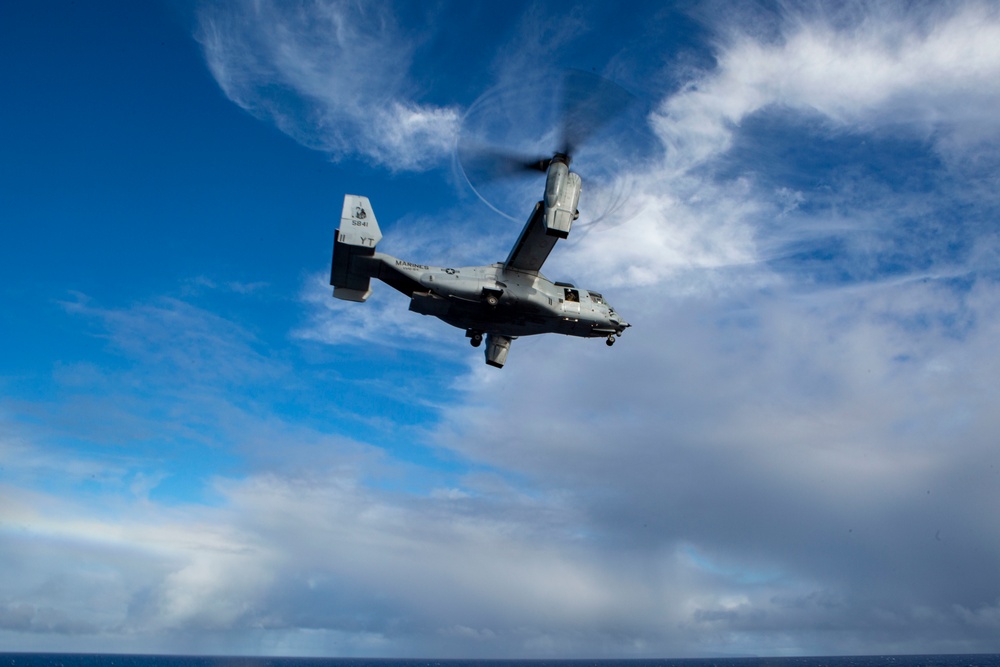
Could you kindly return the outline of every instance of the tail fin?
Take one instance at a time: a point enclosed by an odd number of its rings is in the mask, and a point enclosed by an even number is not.
[[[371,262],[367,260],[374,255],[376,245],[383,238],[367,197],[354,195],[345,195],[341,220],[334,244],[330,283],[334,286],[333,296],[345,300],[363,302],[371,295],[370,280]]]

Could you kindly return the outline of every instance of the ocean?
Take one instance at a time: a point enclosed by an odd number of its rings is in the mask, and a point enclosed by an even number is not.
[[[697,659],[559,660],[490,660],[364,659],[186,656],[90,654],[0,653],[0,667],[1000,667],[1000,654],[861,656]]]

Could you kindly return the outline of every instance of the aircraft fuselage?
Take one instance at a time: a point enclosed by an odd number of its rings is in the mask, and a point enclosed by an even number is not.
[[[536,272],[526,272],[504,267],[502,263],[485,266],[459,267],[437,267],[415,264],[378,252],[370,259],[387,265],[393,270],[403,274],[421,287],[412,290],[410,311],[435,316],[453,326],[475,332],[510,337],[515,337],[546,333],[555,333],[583,337],[606,337],[619,334],[629,326],[598,293],[578,288],[568,283],[555,283]]]

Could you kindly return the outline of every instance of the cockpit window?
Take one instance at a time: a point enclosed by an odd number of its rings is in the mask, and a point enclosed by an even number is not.
[[[604,304],[605,302],[601,294],[590,292],[590,296],[593,301],[598,304]]]
[[[566,288],[564,291],[565,293],[565,302],[579,302],[579,294],[578,290]]]

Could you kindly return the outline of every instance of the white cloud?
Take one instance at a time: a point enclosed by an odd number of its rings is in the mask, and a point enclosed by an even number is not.
[[[267,474],[217,482],[226,504],[217,510],[194,506],[170,509],[152,503],[118,509],[112,519],[93,504],[71,504],[48,497],[26,516],[14,516],[8,503],[2,509],[6,545],[4,629],[39,632],[54,649],[78,634],[100,638],[105,647],[126,645],[141,636],[154,647],[167,630],[173,635],[171,650],[246,651],[248,636],[264,633],[270,643],[303,651],[295,638],[303,627],[338,637],[341,655],[370,650],[373,636],[386,656],[418,650],[427,655],[478,655],[519,654],[546,637],[568,646],[584,628],[591,628],[602,642],[615,641],[607,624],[618,614],[640,615],[646,607],[632,608],[648,595],[642,583],[627,573],[614,574],[565,531],[574,524],[574,512],[554,498],[532,499],[518,495],[477,501],[461,494],[444,497],[388,494],[374,491],[333,469],[318,468],[302,476]],[[74,564],[64,563],[57,553],[68,549],[74,553]],[[100,572],[100,593],[90,579]]]
[[[640,288],[652,286],[679,295],[712,288],[712,271],[759,262],[759,255],[752,220],[774,211],[772,205],[755,199],[750,188],[741,183],[727,189],[679,177],[673,179],[656,171],[641,180],[637,191],[630,197],[626,208],[633,207],[640,212],[625,224],[614,226],[598,224],[553,254],[551,266],[545,270],[555,275],[561,270],[577,276],[586,276],[590,288],[598,290],[627,287]]]
[[[877,632],[894,633],[895,622],[872,619],[881,608],[904,618],[917,603],[948,616],[948,624],[928,624],[924,647],[946,647],[948,637],[966,637],[965,650],[990,648],[985,634],[964,623],[951,632],[952,606],[960,597],[968,603],[1000,583],[958,573],[975,570],[1000,553],[992,519],[974,508],[996,502],[996,468],[981,470],[997,425],[990,406],[996,391],[986,387],[997,370],[988,349],[999,325],[994,309],[1000,290],[986,282],[964,296],[934,283],[916,281],[853,293],[834,290],[796,299],[729,294],[714,304],[691,298],[656,306],[637,298],[631,305],[646,321],[611,350],[576,340],[550,339],[514,350],[519,354],[495,381],[472,390],[466,404],[448,409],[441,441],[473,460],[511,471],[577,505],[595,545],[616,545],[619,554],[633,549],[648,568],[660,553],[688,545],[727,565],[689,588],[652,573],[646,583],[663,585],[693,641],[724,637],[723,644],[766,653],[839,650],[837,636],[861,637],[864,653],[901,647],[879,643]],[[957,336],[947,313],[965,311],[978,325]],[[842,629],[825,637],[810,630],[831,623]],[[968,552],[966,539],[978,545],[978,555]],[[950,547],[940,540],[962,534]],[[770,573],[757,584],[753,573]]]
[[[643,165],[642,172],[622,176],[635,184],[626,208],[639,212],[627,224],[576,230],[572,248],[556,252],[548,271],[586,277],[589,284],[614,299],[614,286],[654,286],[675,296],[786,286],[802,289],[817,279],[817,269],[852,280],[875,278],[886,264],[910,273],[943,277],[991,267],[996,235],[988,223],[998,202],[987,156],[1000,138],[1000,127],[993,112],[1000,100],[1000,15],[991,4],[967,3],[920,9],[869,3],[826,12],[811,5],[795,8],[763,25],[758,20],[713,18],[719,41],[715,68],[696,74],[684,87],[664,99],[649,119],[667,150],[662,162]],[[763,113],[785,113],[789,143],[806,139],[795,120],[822,118],[821,133],[849,132],[862,139],[898,134],[915,143],[928,143],[947,167],[939,173],[920,173],[928,187],[897,190],[869,177],[850,182],[849,171],[815,191],[804,191],[779,183],[778,188],[758,178],[757,170],[772,168],[764,158],[748,152],[738,178],[716,176],[751,118]],[[828,252],[837,243],[841,257],[814,264],[787,262],[780,267],[751,267],[797,252]],[[964,222],[943,221],[960,202],[968,210]],[[785,170],[816,168],[805,161]],[[734,285],[732,267],[745,266]],[[588,192],[585,186],[580,209],[588,207]]]
[[[855,3],[842,10],[842,24],[816,11],[794,11],[781,19],[780,36],[764,41],[753,24],[723,24],[716,69],[698,78],[663,103],[653,119],[668,148],[668,166],[685,170],[725,151],[730,145],[735,128],[748,116],[773,104],[820,113],[835,123],[868,129],[902,124],[938,142],[971,143],[957,137],[995,138],[1000,126],[992,112],[1000,95],[995,83],[1000,75],[1000,17],[995,6],[985,3],[965,3],[917,8],[888,4]]]
[[[385,4],[316,0],[303,6],[269,2],[206,5],[199,14],[198,38],[213,76],[230,99],[252,114],[275,123],[278,128],[305,146],[327,152],[335,161],[351,156],[361,157],[396,170],[424,169],[441,163],[450,153],[459,118],[457,109],[418,102],[406,79],[417,43],[416,30],[408,30]]]

